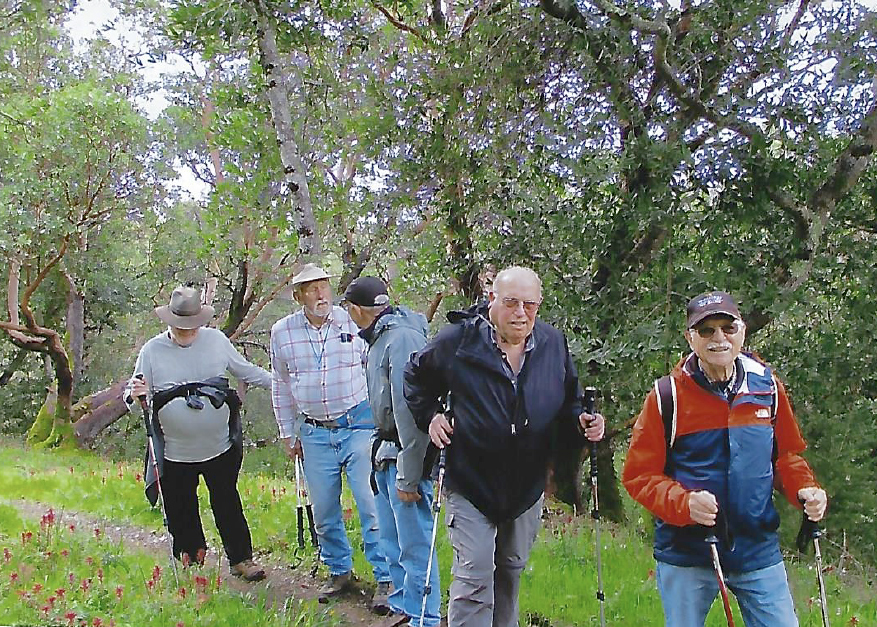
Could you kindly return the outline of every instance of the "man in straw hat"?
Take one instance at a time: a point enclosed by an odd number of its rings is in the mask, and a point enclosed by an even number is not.
[[[200,476],[204,477],[209,492],[212,511],[233,575],[252,581],[262,580],[266,573],[252,559],[252,540],[236,485],[242,461],[242,437],[239,411],[240,401],[224,377],[229,372],[247,384],[267,388],[271,385],[271,374],[242,357],[223,333],[204,326],[214,317],[214,308],[201,303],[199,292],[192,287],[180,286],[173,290],[169,305],[155,308],[157,316],[169,325],[168,329],[148,341],[140,351],[129,386],[128,402],[143,396],[149,397],[156,440],[156,458],[160,465],[161,483],[169,531],[173,537],[173,553],[185,565],[204,562],[207,547],[201,523],[196,492]]]
[[[375,429],[367,397],[364,367],[366,346],[350,316],[341,308],[332,304],[331,276],[314,264],[306,264],[293,279],[293,297],[301,306],[300,310],[281,319],[271,329],[272,378],[272,398],[280,436],[290,457],[303,456],[304,471],[310,487],[321,559],[330,569],[330,578],[319,592],[321,601],[348,590],[352,579],[352,552],[345,530],[340,500],[342,474],[346,474],[359,514],[365,555],[372,567],[377,586],[371,608],[381,615],[390,610],[386,600],[392,588],[388,564],[380,548],[376,507],[370,484],[370,441]]]

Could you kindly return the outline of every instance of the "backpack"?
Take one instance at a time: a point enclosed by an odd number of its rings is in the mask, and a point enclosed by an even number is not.
[[[668,452],[675,445],[677,425],[677,394],[675,380],[668,374],[655,381],[654,385],[658,402],[658,409],[663,421],[665,440]],[[774,378],[773,383],[771,410],[771,426],[775,429],[778,401],[778,385]],[[777,442],[774,434],[772,459],[775,463],[777,456]]]

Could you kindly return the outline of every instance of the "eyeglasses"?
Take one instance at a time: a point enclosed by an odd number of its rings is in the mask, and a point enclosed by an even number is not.
[[[741,328],[741,327],[737,322],[714,327],[706,325],[698,327],[694,329],[700,337],[705,339],[713,337],[718,330],[721,329],[725,336],[731,336],[736,334]]]
[[[528,313],[535,313],[541,303],[541,300],[537,301],[531,300],[523,300],[512,297],[504,297],[500,300],[506,308],[510,310],[517,310],[518,307],[522,305],[524,310]]]

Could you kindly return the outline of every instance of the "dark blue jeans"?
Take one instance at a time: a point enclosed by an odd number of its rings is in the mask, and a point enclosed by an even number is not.
[[[240,496],[236,485],[243,457],[232,447],[221,455],[207,461],[188,463],[165,460],[161,486],[163,492],[169,529],[173,539],[173,554],[178,558],[186,552],[193,561],[198,550],[207,548],[199,512],[197,489],[200,476],[204,477],[215,522],[231,566],[252,557],[252,541],[248,525],[243,512]]]

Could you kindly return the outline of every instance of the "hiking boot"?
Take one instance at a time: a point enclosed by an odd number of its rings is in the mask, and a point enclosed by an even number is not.
[[[378,582],[374,593],[372,597],[370,609],[374,613],[383,616],[389,613],[391,609],[388,603],[388,597],[393,590],[392,583],[390,582]]]
[[[251,582],[263,580],[266,575],[264,569],[259,566],[251,559],[247,559],[231,566],[230,570],[232,575],[236,576]]]
[[[331,575],[324,585],[318,591],[318,601],[321,603],[326,603],[330,597],[336,596],[348,590],[352,583],[352,573],[349,571],[346,573],[335,575]]]

